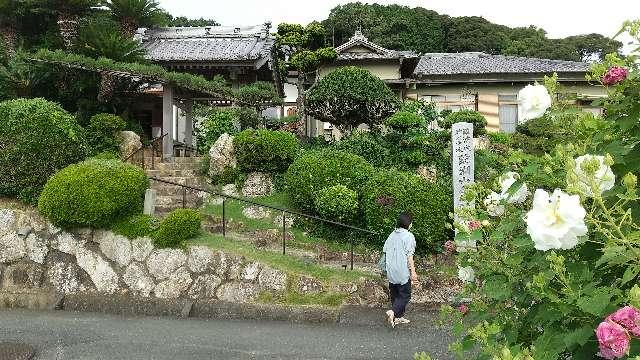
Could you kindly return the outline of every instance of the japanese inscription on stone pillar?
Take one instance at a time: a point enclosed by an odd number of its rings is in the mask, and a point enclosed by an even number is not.
[[[454,203],[454,209],[464,207],[473,206],[473,204],[469,204],[461,200],[461,196],[464,190],[464,186],[470,183],[474,182],[474,155],[473,132],[473,125],[470,123],[463,122],[453,124],[451,132],[452,134],[452,160]]]

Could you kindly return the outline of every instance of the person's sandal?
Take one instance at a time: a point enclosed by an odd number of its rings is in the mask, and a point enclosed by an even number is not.
[[[393,310],[388,310],[386,313],[387,322],[390,324],[391,328],[395,328],[395,321],[394,314]]]
[[[395,318],[395,320],[394,320],[396,324],[406,324],[410,323],[410,320],[403,317],[399,317],[401,318]]]

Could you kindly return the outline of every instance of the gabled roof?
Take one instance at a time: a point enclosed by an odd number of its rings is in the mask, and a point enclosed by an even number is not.
[[[139,38],[142,42],[142,46],[147,50],[147,59],[158,62],[195,62],[199,63],[206,62],[216,63],[235,62],[252,62],[261,66],[271,59],[270,51],[275,41],[269,34],[270,23],[261,26],[245,27],[176,27],[152,29],[139,29]]]
[[[490,74],[524,74],[571,73],[582,74],[588,71],[590,66],[588,63],[580,62],[531,58],[497,55],[491,55],[479,52],[469,52],[465,53],[431,53],[423,55],[420,60],[414,71],[414,77],[441,75],[467,75]]]
[[[416,58],[417,54],[411,51],[399,51],[387,49],[381,46],[371,42],[363,35],[361,31],[357,30],[354,35],[345,43],[335,48],[338,56],[337,60],[354,60],[377,59],[391,59],[412,58]],[[363,48],[370,50],[365,52],[361,51],[348,51],[358,48]]]

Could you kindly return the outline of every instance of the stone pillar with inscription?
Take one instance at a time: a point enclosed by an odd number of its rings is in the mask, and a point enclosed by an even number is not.
[[[473,126],[471,123],[462,122],[453,124],[451,131],[452,137],[452,167],[453,181],[454,209],[469,207],[473,207],[473,204],[466,203],[461,198],[466,185],[474,182],[474,149]]]

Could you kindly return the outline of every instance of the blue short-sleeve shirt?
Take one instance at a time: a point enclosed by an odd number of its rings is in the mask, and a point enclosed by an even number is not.
[[[416,244],[414,235],[406,229],[398,228],[391,233],[385,242],[383,250],[385,254],[387,275],[388,281],[393,284],[404,285],[409,281],[410,277],[408,257],[414,255]]]

